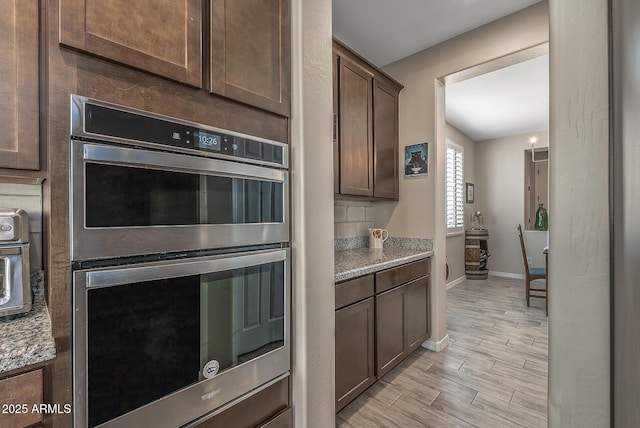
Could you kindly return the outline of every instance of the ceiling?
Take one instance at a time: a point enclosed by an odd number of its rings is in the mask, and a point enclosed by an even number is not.
[[[333,34],[350,47],[378,66],[382,67],[456,36],[513,13],[539,2],[541,0],[402,0],[398,1],[380,0],[333,0]]]
[[[473,140],[478,141],[503,137],[548,129],[549,123],[549,56],[545,55],[466,80],[446,86],[446,117],[447,121]]]
[[[461,34],[540,2],[536,0],[401,0],[396,2],[385,0],[333,0],[333,35],[375,64],[382,67]],[[446,120],[475,141],[497,138],[548,129],[549,90],[548,67],[548,56],[544,56],[463,81],[446,85]]]

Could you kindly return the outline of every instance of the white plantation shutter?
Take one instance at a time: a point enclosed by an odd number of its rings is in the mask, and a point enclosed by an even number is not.
[[[463,169],[463,148],[450,142],[447,142],[446,147],[446,219],[447,229],[463,228],[464,224],[464,188],[463,184],[464,180]]]

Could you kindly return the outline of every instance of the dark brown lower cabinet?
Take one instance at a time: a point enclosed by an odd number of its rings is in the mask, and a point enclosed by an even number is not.
[[[376,295],[376,353],[377,357],[376,370],[377,377],[380,378],[404,359],[407,354],[405,330],[406,302],[405,293],[407,288],[403,286],[386,292]]]
[[[336,341],[335,345],[336,365],[336,412],[338,412],[402,361],[412,352],[428,339],[430,332],[430,302],[429,298],[430,280],[430,259],[427,258],[336,284],[336,308],[335,317]]]
[[[335,316],[336,341],[335,346],[336,370],[336,412],[340,410],[375,382],[374,359],[374,298],[369,298],[336,311]]]
[[[430,277],[424,277],[415,280],[404,286],[405,290],[405,325],[406,345],[407,353],[411,353],[429,338],[430,333],[429,324],[429,291]]]
[[[429,292],[430,276],[423,276],[404,285],[383,293],[376,295],[376,349],[377,355],[376,374],[378,378],[383,376],[428,339],[430,333],[429,326]]]
[[[17,428],[30,427],[42,421],[42,414],[37,412],[32,412],[33,406],[43,404],[43,370],[40,369],[0,380],[0,405],[2,409],[0,413],[0,427],[6,427]]]

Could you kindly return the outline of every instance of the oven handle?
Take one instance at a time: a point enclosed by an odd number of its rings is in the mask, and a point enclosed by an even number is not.
[[[171,153],[121,147],[92,144],[84,144],[83,157],[85,161],[93,161],[121,165],[181,172],[237,178],[244,178],[265,180],[275,182],[286,182],[287,172],[277,169],[221,160]]]
[[[267,250],[205,257],[190,259],[182,259],[169,261],[150,263],[128,267],[108,268],[103,270],[83,271],[76,273],[85,276],[85,286],[92,289],[148,281],[158,280],[176,277],[211,273],[252,266],[281,261],[287,261],[289,257],[289,248]]]
[[[12,276],[11,269],[12,265],[11,264],[10,257],[0,257],[0,259],[4,265],[2,279],[2,284],[0,284],[2,292],[0,295],[0,305],[6,304],[11,298],[11,280]]]

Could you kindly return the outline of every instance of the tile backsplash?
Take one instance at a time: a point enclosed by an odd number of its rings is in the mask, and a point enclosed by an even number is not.
[[[373,202],[349,201],[335,201],[334,208],[335,238],[350,238],[368,235],[368,228],[374,228],[374,211]]]
[[[42,185],[33,185],[6,183],[0,183],[0,207],[5,208],[23,208],[29,215],[30,266],[32,270],[42,270]]]

